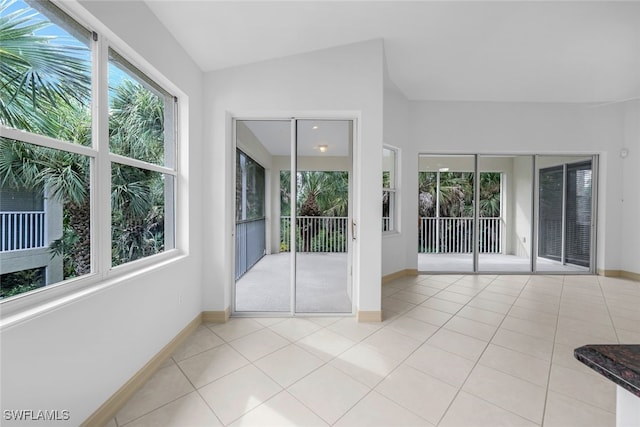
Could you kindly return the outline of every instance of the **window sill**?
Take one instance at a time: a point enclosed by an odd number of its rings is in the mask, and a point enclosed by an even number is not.
[[[382,233],[382,238],[385,239],[390,238],[397,237],[401,235],[401,232],[397,231],[388,231]]]
[[[42,288],[35,292],[17,296],[0,304],[0,330],[4,330],[53,310],[57,309],[138,276],[143,275],[172,264],[188,257],[185,253],[179,250],[172,250],[161,254],[122,265],[110,270],[101,278],[99,273],[92,273],[79,278],[72,279]]]

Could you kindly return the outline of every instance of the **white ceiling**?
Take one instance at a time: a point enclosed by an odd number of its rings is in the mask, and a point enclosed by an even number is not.
[[[389,75],[401,91],[411,100],[570,102],[611,102],[640,97],[640,2],[632,1],[625,2],[479,1],[248,1],[163,1],[147,0],[148,6],[204,71],[209,71],[373,39],[383,39]]]
[[[346,157],[350,155],[351,130],[350,121],[342,120],[297,120],[297,155],[303,157]],[[279,120],[244,120],[240,122],[247,126],[262,145],[272,156],[289,156],[291,151],[291,122]],[[320,151],[320,146],[325,146],[325,151]]]

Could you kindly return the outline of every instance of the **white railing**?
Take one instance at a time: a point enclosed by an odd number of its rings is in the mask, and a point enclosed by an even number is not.
[[[41,248],[46,247],[45,230],[45,212],[39,211],[31,211],[29,212],[0,212],[0,252],[5,252]]]
[[[421,217],[419,223],[419,240],[418,245],[420,253],[473,253],[473,218],[443,218]],[[502,241],[504,222],[501,218],[479,218],[479,253],[502,253]]]
[[[348,217],[322,217],[300,216],[296,218],[297,222],[297,230],[296,237],[297,247],[299,252],[347,252],[347,229]],[[290,217],[281,217],[280,228],[280,233],[281,251],[289,251],[291,227],[291,221]]]

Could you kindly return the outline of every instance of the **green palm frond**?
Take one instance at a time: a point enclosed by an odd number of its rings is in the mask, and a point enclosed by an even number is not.
[[[112,89],[110,116],[110,150],[117,154],[142,160],[153,163],[162,163],[164,159],[164,104],[162,99],[138,83],[128,80],[123,80],[117,87]]]
[[[52,25],[31,9],[25,8],[9,13],[4,13],[15,1],[1,1],[0,9],[0,123],[8,126],[30,131],[34,131],[34,121],[26,118],[35,115],[45,116],[61,104],[69,104],[75,102],[86,105],[90,97],[91,88],[90,67],[87,57],[88,48],[77,44],[67,43],[60,37],[37,34]]]

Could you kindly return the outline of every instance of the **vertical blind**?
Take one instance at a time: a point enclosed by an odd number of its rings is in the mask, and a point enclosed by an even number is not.
[[[562,251],[562,224],[563,202],[563,166],[555,166],[550,168],[541,169],[539,175],[539,232],[538,255],[541,257],[548,258],[557,261],[561,261]]]
[[[587,161],[566,165],[566,177],[564,171],[564,165],[541,169],[539,173],[539,233],[538,256],[571,264],[589,267],[590,261],[591,235],[592,195],[592,161]],[[565,222],[565,232],[563,237],[562,228],[563,218]],[[567,196],[563,204],[563,190]],[[564,243],[564,259],[561,258]]]
[[[588,267],[590,259],[591,227],[591,211],[592,201],[591,180],[592,176],[591,161],[582,163],[568,165],[566,182],[567,194],[566,219],[565,262]]]

